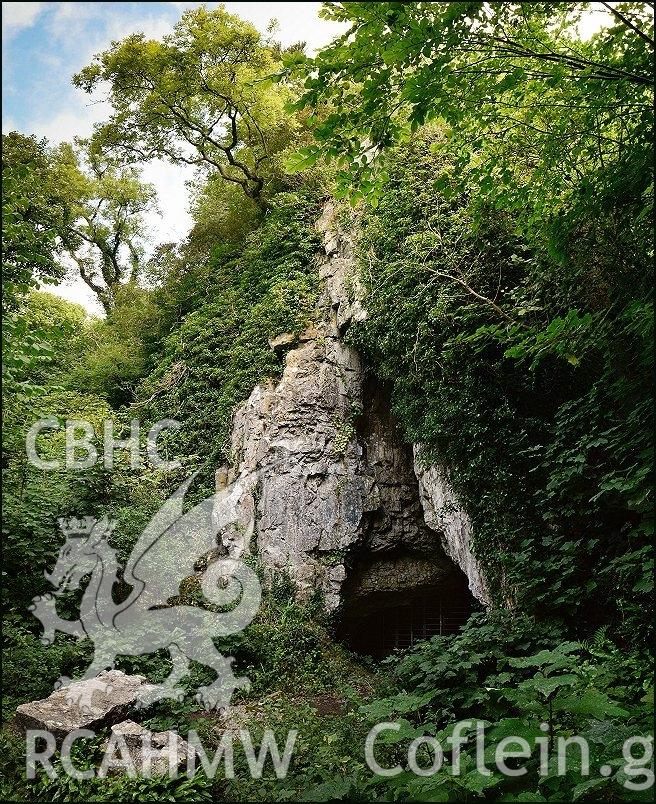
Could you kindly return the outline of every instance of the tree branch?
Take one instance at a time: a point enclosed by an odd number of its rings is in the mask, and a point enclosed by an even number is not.
[[[601,2],[602,5],[614,16],[625,25],[635,32],[638,36],[651,46],[653,50],[656,41],[650,37],[608,2]]]

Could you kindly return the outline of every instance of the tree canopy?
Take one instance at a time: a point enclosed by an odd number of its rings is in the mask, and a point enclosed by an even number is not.
[[[3,270],[3,313],[14,309],[25,294],[39,282],[53,282],[62,277],[63,270],[56,262],[54,256],[55,246],[54,217],[51,198],[48,193],[49,157],[46,142],[14,132],[2,136],[3,163],[2,172],[3,205],[2,212]]]
[[[107,312],[114,306],[117,285],[138,280],[144,257],[145,226],[144,214],[154,207],[155,191],[153,187],[141,182],[138,171],[133,168],[118,168],[65,143],[53,152],[51,181],[60,202],[61,216],[55,223],[61,251],[75,263],[83,280],[94,292]]]
[[[244,193],[261,207],[265,206],[265,183],[270,173],[272,156],[289,142],[296,129],[295,120],[284,109],[289,93],[282,87],[272,86],[275,48],[266,42],[254,26],[227,12],[221,6],[211,11],[203,7],[186,12],[170,34],[161,41],[147,40],[143,34],[131,35],[100,55],[74,77],[74,84],[90,93],[107,82],[113,113],[107,122],[97,127],[93,146],[99,150],[111,148],[122,152],[126,158],[145,160],[156,157],[206,168],[219,174],[226,181],[240,186]]]
[[[73,263],[83,280],[94,292],[107,312],[114,304],[115,288],[120,284],[137,280],[144,258],[145,232],[144,214],[154,209],[155,192],[153,187],[141,181],[138,168],[117,166],[110,158],[89,152],[86,142],[64,143],[54,148],[14,132],[3,137],[4,166],[3,181],[6,187],[5,225],[5,282],[14,274],[23,294],[39,281],[55,281],[62,278]],[[9,286],[8,304],[13,296]]]
[[[350,24],[346,32],[312,58],[292,53],[286,60],[289,72],[306,77],[300,105],[324,112],[314,119],[316,144],[305,148],[298,163],[302,168],[323,155],[336,161],[341,192],[351,192],[354,179],[357,193],[375,195],[377,180],[385,179],[385,150],[395,142],[408,142],[423,123],[442,120],[446,133],[441,149],[455,159],[453,175],[475,185],[479,202],[494,200],[521,217],[526,208],[537,215],[552,214],[551,199],[586,192],[586,204],[597,204],[600,186],[616,193],[623,182],[637,183],[646,195],[653,169],[650,141],[653,122],[653,3],[601,3],[608,23],[586,40],[576,34],[582,18],[592,12],[590,3],[418,2],[352,3],[324,3],[324,15]],[[450,190],[448,181],[437,188],[441,193]]]

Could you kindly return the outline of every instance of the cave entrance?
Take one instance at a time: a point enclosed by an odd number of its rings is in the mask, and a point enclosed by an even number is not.
[[[465,595],[458,599],[444,599],[440,596],[427,595],[419,598],[408,604],[387,608],[369,615],[352,624],[345,635],[349,647],[356,652],[366,654],[378,659],[383,658],[397,649],[408,648],[416,642],[435,636],[442,636],[456,633],[472,613],[472,605]]]
[[[446,572],[444,565],[431,560],[412,557],[402,557],[392,561],[374,561],[357,572],[346,590],[340,632],[341,640],[354,652],[381,659],[389,655],[395,650],[409,647],[420,640],[457,633],[473,611],[480,608],[469,591],[465,575],[452,564]]]

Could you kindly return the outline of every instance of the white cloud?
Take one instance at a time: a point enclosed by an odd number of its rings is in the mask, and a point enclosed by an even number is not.
[[[8,133],[17,130],[17,125],[13,119],[7,116],[8,117],[3,117],[2,124],[2,133]]]
[[[318,15],[322,2],[224,2],[227,11],[253,23],[262,33],[266,33],[268,25],[272,19],[278,20],[279,26],[274,37],[284,45],[288,45],[305,40],[309,52],[313,52],[322,47],[348,28],[347,24],[329,21],[319,18]],[[197,2],[172,2],[168,4],[181,13],[190,8],[202,5]],[[218,3],[204,3],[211,8]]]
[[[172,25],[170,15],[163,13],[146,13],[136,17],[119,13],[116,3],[87,3],[66,2],[56,4],[56,9],[46,20],[48,33],[60,43],[59,49],[65,51],[69,58],[68,64],[71,74],[90,63],[96,54],[108,48],[111,42],[120,40],[135,32],[143,32],[147,38],[158,39],[171,31]],[[73,41],[77,43],[73,53],[67,52],[67,43]],[[149,4],[142,4],[146,9]]]
[[[83,24],[92,19],[100,16],[101,7],[91,3],[61,2],[53,4],[53,9],[48,21],[48,27],[51,33],[63,34],[70,30],[70,24]]]
[[[330,42],[333,38],[347,29],[349,25],[320,19],[318,15],[322,2],[225,2],[228,11],[252,22],[261,32],[265,32],[271,19],[276,19],[280,25],[274,37],[285,46],[301,41],[306,41],[308,51],[313,52]]]
[[[188,212],[189,197],[185,182],[193,177],[193,171],[190,166],[180,165],[173,165],[162,160],[154,160],[143,167],[143,180],[152,183],[157,191],[160,213],[152,213],[147,217],[146,228],[150,232],[152,244],[166,242],[177,242],[183,239],[188,233],[192,224],[192,219]]]
[[[92,132],[93,124],[106,118],[110,110],[109,104],[104,102],[90,103],[80,108],[79,104],[71,104],[71,108],[60,111],[52,117],[44,117],[30,122],[30,132],[40,137],[46,137],[50,143],[55,144],[66,141],[72,141],[75,136],[88,137]]]
[[[171,32],[173,27],[174,23],[168,16],[162,15],[150,14],[134,20],[113,16],[110,18],[107,30],[108,38],[112,40],[119,40],[137,31],[143,33],[147,39],[160,39],[165,35]]]
[[[24,28],[31,27],[44,7],[46,3],[38,2],[2,2],[2,21],[3,35],[8,35],[13,34]]]

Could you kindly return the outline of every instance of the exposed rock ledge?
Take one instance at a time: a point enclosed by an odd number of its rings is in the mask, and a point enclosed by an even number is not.
[[[142,695],[153,688],[142,675],[127,675],[121,671],[112,669],[102,672],[95,678],[75,682],[52,693],[48,698],[19,705],[16,711],[16,723],[23,729],[46,729],[58,739],[62,738],[72,731],[84,728],[96,730],[124,719],[130,711],[136,707]]]
[[[414,446],[414,469],[418,481],[420,497],[424,512],[425,521],[428,526],[441,534],[443,547],[452,560],[460,567],[467,577],[470,591],[477,600],[486,605],[490,604],[489,594],[478,562],[471,552],[471,538],[472,528],[470,519],[466,512],[459,504],[445,469],[435,466],[425,466],[422,461],[420,444]]]
[[[327,609],[334,612],[342,602],[342,590],[350,570],[363,554],[387,561],[402,554],[434,565],[437,578],[457,572],[452,561],[467,575],[472,593],[485,604],[487,596],[478,566],[469,549],[470,529],[466,515],[457,505],[449,485],[435,469],[424,470],[400,436],[390,416],[384,390],[367,379],[357,352],[342,341],[341,336],[351,323],[367,316],[357,299],[359,289],[354,275],[351,238],[336,225],[333,205],[327,204],[318,225],[324,236],[325,255],[319,268],[324,288],[316,318],[288,354],[280,382],[257,386],[235,413],[231,435],[232,466],[217,470],[217,487],[230,486],[230,491],[215,512],[224,525],[223,543],[234,557],[256,551],[265,568],[288,571],[302,594],[308,595],[315,589],[323,590]],[[248,541],[244,536],[254,520],[254,533]]]

